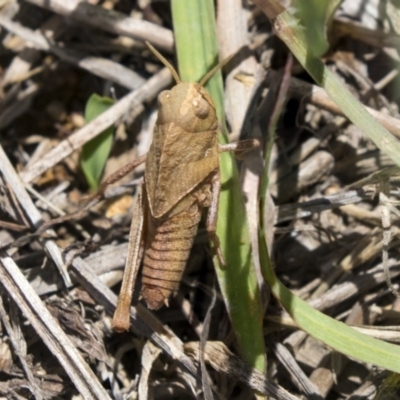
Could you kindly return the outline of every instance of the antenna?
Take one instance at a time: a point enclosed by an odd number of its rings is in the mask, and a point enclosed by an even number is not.
[[[177,84],[181,83],[181,80],[177,72],[173,66],[167,61],[165,57],[160,54],[148,41],[145,41],[145,42],[147,46],[150,50],[159,60],[163,64],[169,69],[171,73]]]
[[[220,69],[224,66],[233,58],[234,54],[231,55],[227,57],[219,63],[203,76],[199,83],[202,86],[204,86],[211,77]]]

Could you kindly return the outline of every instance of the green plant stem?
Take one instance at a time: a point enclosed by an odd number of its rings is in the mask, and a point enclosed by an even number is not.
[[[245,360],[252,366],[262,371],[266,370],[266,355],[262,328],[263,324],[263,315],[256,277],[251,259],[251,254],[245,210],[241,192],[236,163],[231,154],[222,153],[220,161],[222,188],[220,199],[217,233],[221,243],[221,248],[227,265],[224,270],[218,265],[218,261],[214,258],[219,283],[230,318]],[[218,56],[215,26],[214,4],[212,0],[172,0],[172,11],[180,75],[183,81],[197,81],[217,63]],[[223,98],[223,88],[221,75],[219,71],[206,85],[216,104],[219,120],[223,126],[219,141],[226,143],[228,138],[224,127]]]

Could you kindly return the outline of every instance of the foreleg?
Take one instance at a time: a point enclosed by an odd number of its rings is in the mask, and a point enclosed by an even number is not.
[[[256,139],[245,139],[247,140],[242,140],[237,142],[231,143],[224,145],[219,145],[219,151],[220,153],[228,151],[232,151],[234,152],[236,157],[239,158],[245,158],[244,154],[252,150],[260,147],[260,142]]]
[[[206,225],[206,229],[211,240],[217,256],[219,262],[224,269],[226,265],[221,249],[219,239],[216,233],[218,214],[219,200],[221,188],[221,183],[219,173],[214,175],[211,183],[212,189],[211,203],[208,210]]]
[[[146,160],[147,153],[141,156],[129,163],[125,165],[107,177],[105,179],[101,184],[97,192],[93,194],[90,198],[91,199],[97,198],[102,196],[109,185],[117,182],[141,164]]]

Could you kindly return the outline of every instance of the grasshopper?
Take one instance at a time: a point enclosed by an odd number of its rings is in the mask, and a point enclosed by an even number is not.
[[[161,92],[158,97],[158,118],[154,130],[153,141],[145,159],[145,170],[143,186],[139,189],[134,209],[129,239],[129,247],[121,289],[112,324],[116,331],[129,330],[130,308],[134,286],[143,254],[142,280],[141,295],[149,308],[155,310],[168,303],[170,296],[178,291],[183,272],[198,228],[203,208],[208,208],[206,228],[212,242],[221,265],[225,265],[219,245],[216,229],[219,197],[221,186],[219,171],[219,154],[224,151],[247,151],[255,145],[253,140],[246,140],[233,144],[219,145],[217,138],[218,121],[214,102],[204,86],[207,81],[222,65],[217,65],[197,83],[182,82],[177,72],[159,52],[147,44],[156,57],[170,70],[176,82],[172,89]],[[133,167],[144,161],[144,157],[131,165]],[[106,181],[105,185],[111,183],[112,179]]]

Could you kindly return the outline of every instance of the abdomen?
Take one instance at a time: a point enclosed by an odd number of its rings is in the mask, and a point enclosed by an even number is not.
[[[153,217],[148,212],[146,231],[144,241],[145,245],[143,266],[142,273],[142,286],[141,293],[147,304],[148,308],[158,310],[162,305],[167,304],[170,296],[178,291],[180,283],[193,243],[201,216],[201,212],[198,205],[194,204],[186,210],[167,219],[157,219]]]

